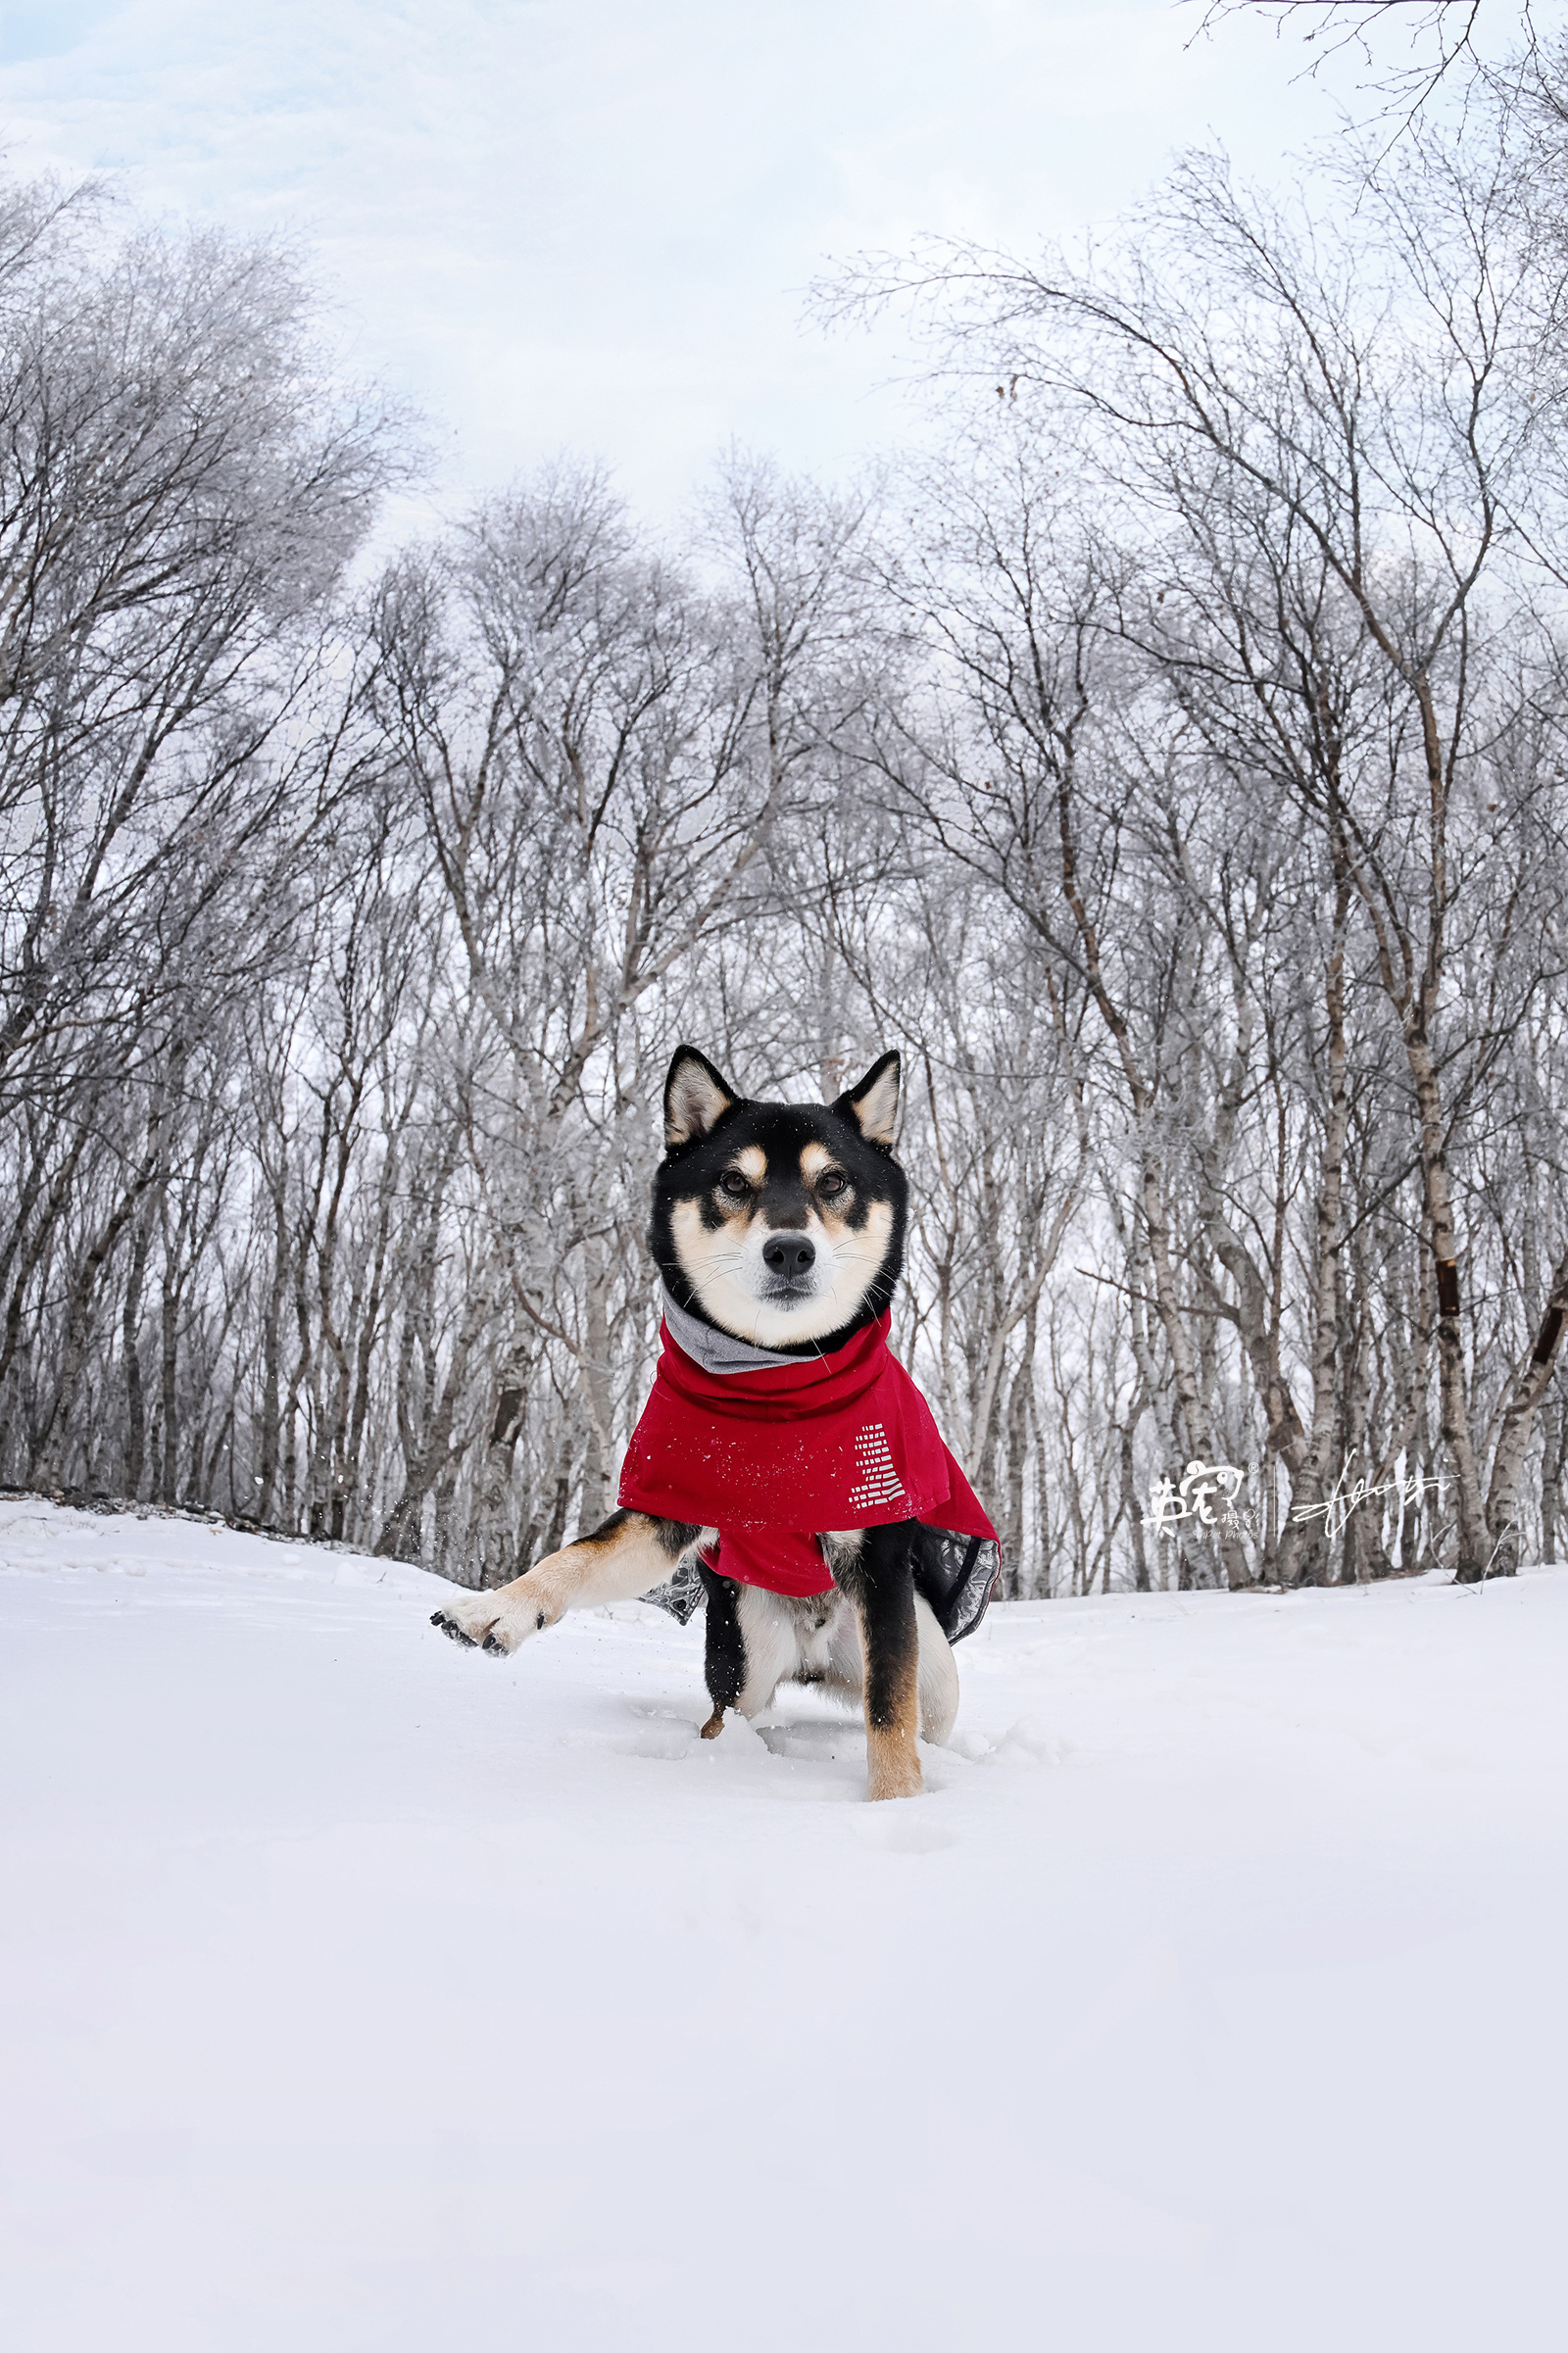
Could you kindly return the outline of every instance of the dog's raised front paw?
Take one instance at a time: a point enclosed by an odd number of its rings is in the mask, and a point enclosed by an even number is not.
[[[491,1656],[506,1656],[514,1652],[529,1638],[554,1623],[554,1613],[531,1596],[511,1601],[494,1614],[482,1637],[480,1647]]]
[[[457,1594],[430,1617],[431,1625],[466,1647],[482,1647],[498,1615],[497,1596],[493,1592]]]
[[[497,1591],[461,1594],[431,1616],[431,1624],[465,1645],[477,1647],[493,1656],[508,1656],[532,1635],[554,1622],[555,1614],[545,1594],[537,1590],[531,1593],[511,1587]]]

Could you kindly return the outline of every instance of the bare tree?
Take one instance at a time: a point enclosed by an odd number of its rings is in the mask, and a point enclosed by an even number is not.
[[[861,304],[906,288],[931,304],[954,358],[1078,410],[1109,490],[1166,518],[1179,548],[1229,568],[1235,664],[1265,709],[1277,686],[1300,699],[1300,658],[1327,591],[1375,675],[1385,759],[1367,762],[1349,790],[1336,754],[1301,803],[1326,830],[1336,871],[1353,893],[1404,1048],[1417,1115],[1426,1233],[1437,1270],[1437,1348],[1444,1434],[1456,1480],[1461,1574],[1480,1574],[1490,1548],[1468,1391],[1443,1029],[1451,1005],[1450,961],[1464,864],[1455,829],[1478,741],[1478,655],[1489,625],[1488,588],[1514,605],[1544,535],[1538,498],[1559,395],[1562,262],[1520,194],[1529,171],[1510,135],[1475,158],[1438,145],[1371,200],[1353,244],[1237,189],[1220,159],[1191,158],[1141,221],[1123,256],[1084,274],[950,249],[925,264],[869,266],[849,288]],[[1080,847],[1063,819],[1064,881],[1092,989],[1103,990],[1099,931],[1089,900],[1074,890]],[[1150,1095],[1147,1065],[1131,1054],[1126,1009],[1106,993],[1104,1009],[1139,1115]],[[1182,1404],[1195,1437],[1203,1427],[1196,1364],[1167,1318]],[[1244,548],[1264,550],[1259,585],[1277,599],[1234,613]],[[1156,1294],[1165,1297],[1166,1219],[1151,1199]],[[1279,611],[1293,547],[1308,575]],[[1250,632],[1279,641],[1283,627],[1298,677]]]

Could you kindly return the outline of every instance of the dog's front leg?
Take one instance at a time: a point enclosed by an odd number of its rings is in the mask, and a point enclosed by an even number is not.
[[[870,1799],[875,1800],[919,1794],[924,1784],[917,1750],[919,1651],[910,1533],[917,1523],[909,1522],[866,1530],[851,1555],[849,1537],[832,1537],[825,1547],[835,1579],[854,1603],[858,1616],[864,1664],[864,1697]]]
[[[667,1580],[677,1560],[703,1537],[700,1527],[619,1509],[593,1532],[540,1562],[513,1583],[490,1592],[461,1594],[432,1615],[431,1624],[458,1641],[498,1655],[510,1654],[531,1636],[553,1624],[568,1610],[637,1597]]]

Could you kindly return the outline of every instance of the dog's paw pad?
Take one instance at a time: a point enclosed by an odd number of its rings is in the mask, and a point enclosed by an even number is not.
[[[509,1656],[509,1645],[491,1630],[484,1637],[480,1646],[486,1653],[496,1656]]]
[[[430,1624],[464,1646],[476,1646],[472,1637],[466,1634],[454,1619],[440,1611],[431,1615]]]

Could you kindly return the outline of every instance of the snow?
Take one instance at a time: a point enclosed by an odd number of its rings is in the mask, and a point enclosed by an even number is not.
[[[964,1692],[954,1749],[927,1752],[923,1799],[866,1805],[862,1732],[811,1693],[787,1692],[769,1724],[702,1744],[701,1636],[640,1606],[571,1619],[505,1663],[456,1648],[424,1622],[450,1589],[418,1572],[199,1524],[0,1501],[4,1680],[0,2339],[12,2353],[490,2353],[490,2348],[1532,2348],[1560,2342],[1568,1811],[1568,1575],[1544,1570],[1478,1590],[1426,1582],[1289,1596],[1126,1596],[998,1609],[958,1654]]]

